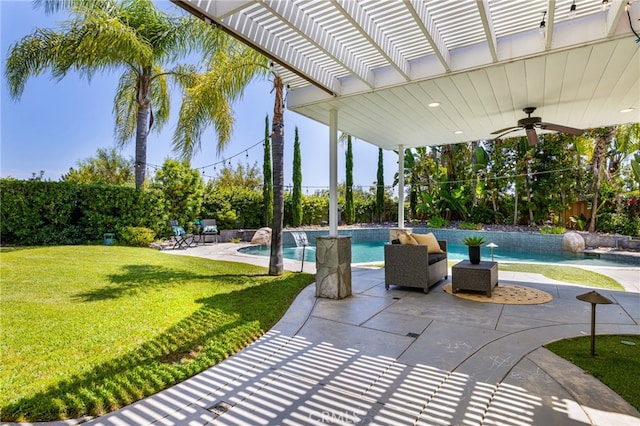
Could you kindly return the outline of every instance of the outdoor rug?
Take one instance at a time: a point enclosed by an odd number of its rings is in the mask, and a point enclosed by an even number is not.
[[[442,287],[445,292],[452,295],[463,299],[480,302],[502,304],[521,304],[525,305],[532,304],[541,304],[550,302],[553,298],[551,294],[537,289],[515,285],[499,283],[492,291],[492,297],[488,297],[484,292],[468,292],[462,289],[456,293],[452,293],[452,287],[450,283]]]

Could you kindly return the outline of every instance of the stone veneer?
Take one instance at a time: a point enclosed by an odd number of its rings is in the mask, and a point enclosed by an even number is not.
[[[352,295],[351,276],[351,238],[347,236],[330,237],[326,236],[319,236],[315,239],[316,253],[316,296],[319,297],[335,299],[342,299]]]

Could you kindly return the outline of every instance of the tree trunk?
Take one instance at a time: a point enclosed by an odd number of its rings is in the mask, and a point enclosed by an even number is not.
[[[138,84],[136,100],[138,105],[136,130],[135,163],[135,184],[136,190],[140,190],[145,181],[146,165],[147,141],[148,134],[152,123],[150,123],[151,97],[151,79],[150,70],[145,69],[143,73],[138,80]]]
[[[282,236],[284,209],[284,177],[283,168],[284,146],[284,117],[283,84],[280,77],[276,76],[274,80],[275,96],[274,109],[274,113],[272,125],[272,147],[273,169],[273,215],[269,275],[277,276],[282,275],[284,271],[283,264],[283,253]]]
[[[476,207],[478,203],[477,192],[477,182],[478,178],[477,169],[476,149],[478,148],[478,141],[471,141],[471,162],[473,174],[473,179],[471,188],[472,196],[472,207]]]
[[[514,187],[514,215],[513,224],[515,227],[518,223],[517,224],[518,218],[518,199],[519,197],[517,187],[517,182],[515,182]]]
[[[604,166],[607,146],[615,134],[615,127],[610,127],[604,132],[598,132],[596,135],[596,142],[591,162],[592,182],[591,192],[593,196],[591,215],[588,228],[588,232],[595,232],[596,218],[599,200],[599,189],[600,189]]]

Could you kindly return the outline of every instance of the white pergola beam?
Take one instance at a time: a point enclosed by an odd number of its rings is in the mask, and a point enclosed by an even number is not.
[[[493,62],[498,62],[497,47],[497,39],[495,34],[495,30],[493,25],[493,21],[490,16],[490,11],[489,7],[488,0],[477,0],[478,11],[481,19],[484,30],[488,48],[490,52]]]
[[[388,62],[396,71],[400,73],[405,81],[410,81],[410,65],[394,47],[390,40],[384,34],[379,28],[375,21],[369,17],[356,1],[350,0],[332,0],[336,7],[349,22],[356,28],[363,38],[367,40]]]
[[[450,63],[451,59],[446,45],[441,37],[434,21],[426,8],[425,4],[421,1],[413,0],[404,0],[405,4],[412,15],[416,23],[431,46],[435,54],[443,66],[446,72],[450,72],[451,68]]]
[[[359,60],[357,56],[334,37],[299,8],[295,2],[276,0],[266,0],[262,2],[274,15],[279,17],[282,22],[287,25],[295,31],[302,37],[336,62],[371,88],[374,88],[374,82],[373,73]]]

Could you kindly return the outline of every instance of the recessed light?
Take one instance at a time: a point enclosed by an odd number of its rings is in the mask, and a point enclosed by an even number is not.
[[[463,132],[463,130],[456,130],[452,133],[457,134],[462,134]]]
[[[439,102],[432,102],[427,105],[432,108],[438,107],[442,104]]]
[[[624,108],[626,109],[621,109],[620,111],[621,113],[625,113],[630,112],[634,110],[634,108]]]

